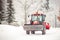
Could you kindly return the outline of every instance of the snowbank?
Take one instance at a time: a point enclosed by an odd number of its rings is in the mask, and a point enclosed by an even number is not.
[[[23,27],[22,26],[18,27],[13,26],[9,25],[0,25],[0,40],[60,40],[60,28],[51,28],[51,29],[46,31],[46,35],[41,35],[41,32],[37,31],[36,30],[36,34],[34,36],[33,34],[27,35],[23,29]]]

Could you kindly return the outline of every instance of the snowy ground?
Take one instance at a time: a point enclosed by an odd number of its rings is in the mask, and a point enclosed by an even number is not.
[[[23,27],[22,26],[18,27],[6,25],[0,25],[0,40],[60,40],[60,28],[51,28],[51,29],[46,31],[46,35],[41,35],[41,32],[39,31],[35,33],[37,34],[33,35],[34,34],[27,35],[23,29]]]

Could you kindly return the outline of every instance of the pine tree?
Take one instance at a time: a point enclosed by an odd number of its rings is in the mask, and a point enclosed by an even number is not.
[[[14,11],[13,7],[12,0],[7,0],[8,5],[9,4],[7,8],[7,13],[8,11],[7,15],[8,14],[7,20],[8,24],[12,23],[14,20]]]
[[[41,6],[40,10],[43,11],[48,11],[50,9],[49,4],[49,0],[45,0],[45,1],[42,0],[41,3],[42,3]]]
[[[46,0],[46,4],[45,7],[47,11],[49,8],[49,0]]]
[[[0,24],[2,24],[3,19],[4,21],[4,17],[3,6],[3,2],[4,1],[0,0]]]

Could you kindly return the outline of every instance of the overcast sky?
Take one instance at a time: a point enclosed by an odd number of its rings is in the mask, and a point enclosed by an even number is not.
[[[60,7],[60,0],[52,0],[50,1],[56,5],[56,6]]]

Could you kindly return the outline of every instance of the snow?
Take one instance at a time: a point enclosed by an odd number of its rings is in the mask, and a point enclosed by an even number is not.
[[[60,40],[59,36],[60,38],[60,28],[49,28],[51,29],[46,31],[46,35],[42,35],[41,32],[42,31],[36,31],[36,34],[32,35],[34,34],[27,35],[24,30],[22,26],[18,27],[13,26],[9,25],[0,25],[0,40]]]

